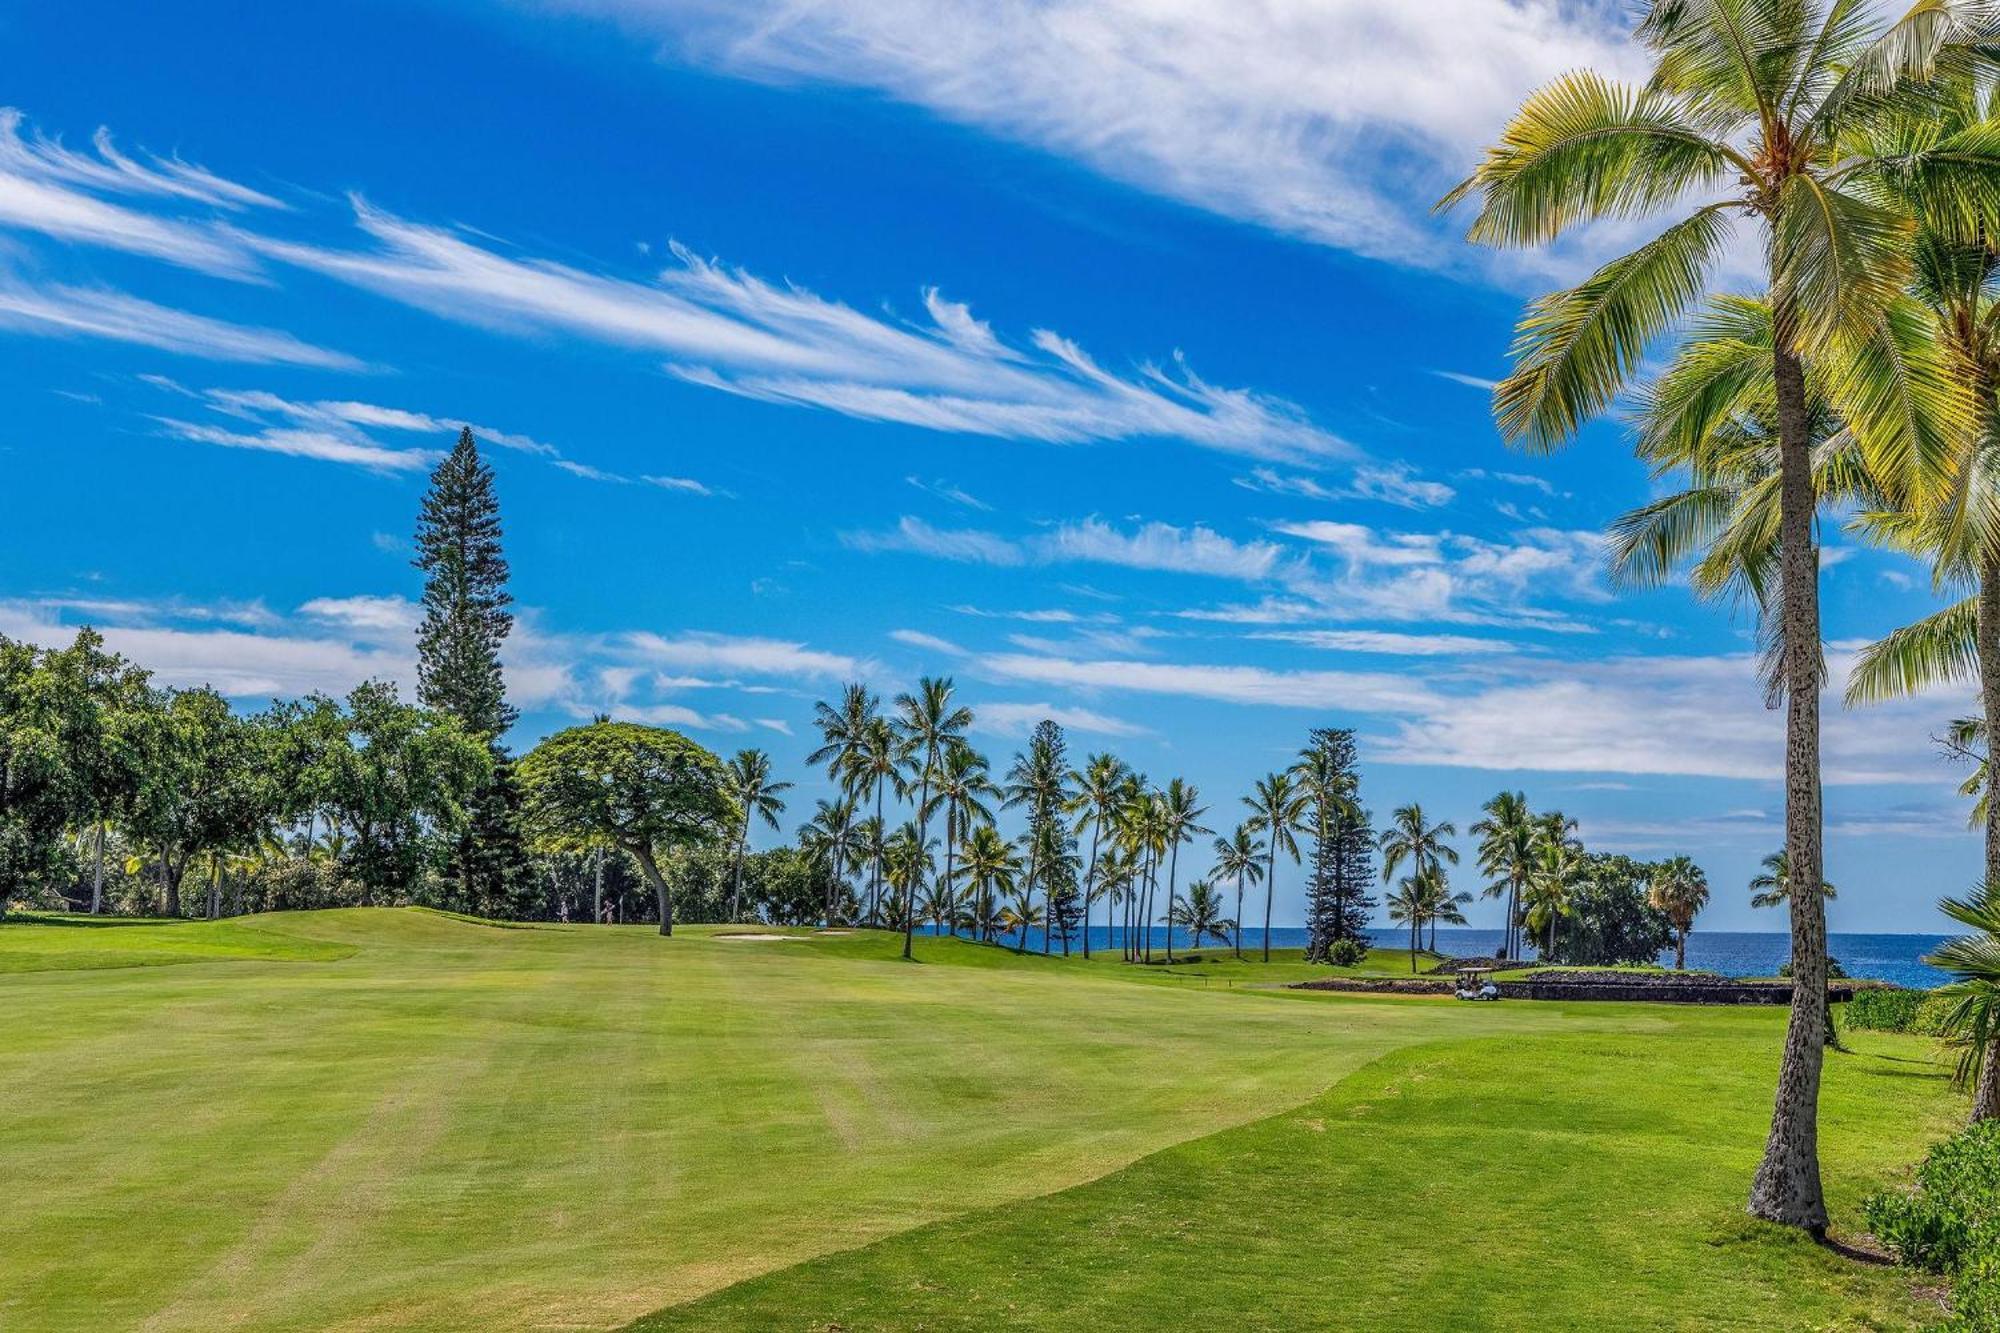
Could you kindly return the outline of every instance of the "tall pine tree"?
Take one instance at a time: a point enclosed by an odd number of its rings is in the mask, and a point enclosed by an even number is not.
[[[452,452],[435,469],[421,507],[416,534],[416,565],[426,576],[418,638],[420,703],[453,715],[494,749],[494,780],[469,801],[468,821],[452,848],[448,877],[454,907],[493,916],[520,916],[532,911],[540,896],[521,832],[520,793],[500,737],[514,722],[517,712],[507,704],[499,653],[513,622],[493,469],[480,458],[473,432],[465,428]]]
[[[1315,804],[1313,822],[1315,844],[1307,890],[1308,959],[1323,962],[1332,944],[1343,939],[1365,940],[1368,920],[1375,904],[1368,892],[1373,883],[1375,841],[1369,813],[1360,801],[1356,746],[1350,729],[1320,728],[1313,731],[1298,768],[1309,777]]]

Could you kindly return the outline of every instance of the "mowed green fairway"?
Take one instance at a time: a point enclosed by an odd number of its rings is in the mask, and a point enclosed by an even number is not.
[[[1,925],[0,1328],[591,1328],[648,1319],[663,1328],[1301,1327],[1910,1326],[1924,1313],[1904,1273],[1862,1266],[1746,1222],[1740,1201],[1761,1141],[1782,1013],[1601,1005],[1487,1005],[1246,990],[1233,964],[1218,985],[1132,984],[1133,969],[920,940],[920,966],[901,963],[890,935],[733,941],[697,927],[664,941],[644,928],[499,928],[418,912],[375,910],[257,917],[217,926]],[[1860,1053],[1829,1059],[1826,1160],[1837,1226],[1961,1112],[1924,1042],[1867,1038]],[[107,968],[103,934],[154,932],[128,963],[225,947],[227,960]]]

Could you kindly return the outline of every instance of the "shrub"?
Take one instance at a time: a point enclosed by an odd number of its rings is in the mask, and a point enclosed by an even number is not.
[[[1367,956],[1368,946],[1358,939],[1350,937],[1342,937],[1328,946],[1327,959],[1333,966],[1350,967],[1360,964]]]
[[[1837,959],[1829,957],[1828,962],[1828,979],[1833,980],[1846,979],[1848,975]],[[1792,974],[1792,965],[1788,958],[1785,963],[1781,964],[1777,971],[1776,975],[1781,978],[1790,978]]]
[[[1870,1230],[1906,1264],[1951,1277],[1956,1312],[1947,1329],[1991,1329],[2000,1315],[2000,1121],[1986,1121],[1934,1146],[1916,1173],[1916,1190],[1881,1192],[1865,1200],[1862,1210]]]
[[[1883,988],[1859,989],[1841,1011],[1842,1021],[1850,1028],[1897,1032],[1910,1032],[1927,995],[1921,991]]]

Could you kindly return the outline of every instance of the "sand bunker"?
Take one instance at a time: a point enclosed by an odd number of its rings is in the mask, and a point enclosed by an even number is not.
[[[764,941],[781,941],[798,937],[788,935],[771,933],[732,933],[728,934],[717,934],[713,938],[718,940],[759,942]]]

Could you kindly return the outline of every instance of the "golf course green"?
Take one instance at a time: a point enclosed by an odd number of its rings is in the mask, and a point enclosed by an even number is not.
[[[1259,989],[1260,966],[1214,956],[1166,971],[920,939],[916,965],[899,960],[900,935],[728,928],[504,927],[417,910],[357,909],[200,922],[91,924],[59,917],[0,924],[0,1182],[0,1329],[615,1328],[689,1329],[1915,1327],[1937,1306],[1909,1275],[1749,1220],[1741,1207],[1767,1124],[1783,1011],[1610,1004],[1465,1003]],[[1821,1132],[1836,1240],[1858,1239],[1860,1197],[1900,1176],[1964,1112],[1930,1041],[1861,1032],[1828,1060]],[[1384,953],[1362,970],[1408,973],[1408,954]]]

